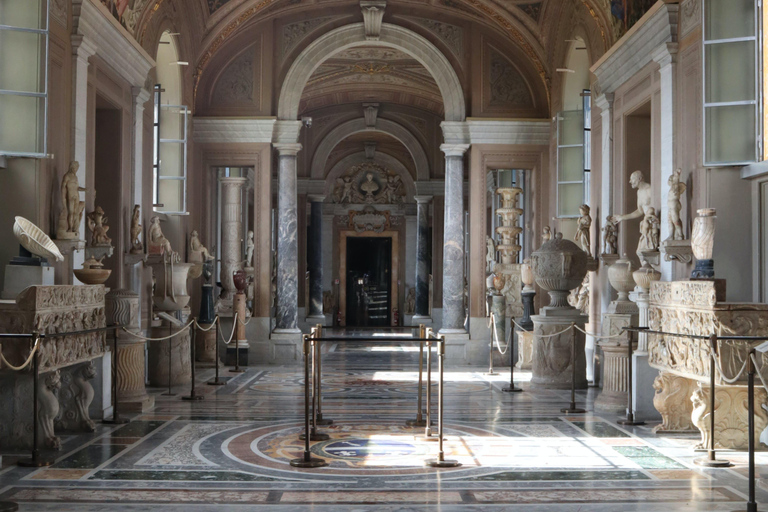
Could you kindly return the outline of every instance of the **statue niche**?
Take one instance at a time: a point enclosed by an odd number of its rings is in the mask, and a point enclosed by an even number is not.
[[[385,168],[374,162],[365,162],[358,165],[353,166],[341,176],[337,178],[332,197],[334,203],[341,204],[402,204],[405,199],[405,188],[400,175]]]

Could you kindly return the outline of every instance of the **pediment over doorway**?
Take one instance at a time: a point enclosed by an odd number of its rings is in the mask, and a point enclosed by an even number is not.
[[[332,195],[332,202],[339,204],[401,204],[405,202],[406,192],[402,178],[399,174],[388,169],[376,162],[370,161],[352,166],[340,176],[336,178]]]

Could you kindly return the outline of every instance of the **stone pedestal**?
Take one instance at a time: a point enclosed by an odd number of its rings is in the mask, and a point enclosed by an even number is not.
[[[521,294],[523,309],[523,315],[519,322],[518,322],[521,327],[529,331],[533,329],[533,323],[530,317],[535,314],[534,307],[534,299],[536,294],[535,291],[525,291],[525,288]]]
[[[653,388],[653,383],[658,373],[649,363],[648,346],[648,333],[637,333],[638,344],[636,350],[632,357],[633,370],[632,375],[633,397],[633,407],[635,418],[646,421],[659,419],[659,415],[653,404],[654,397]],[[640,327],[647,327],[649,319],[650,294],[639,289],[629,294],[630,298],[638,307],[638,321],[636,325]]]
[[[715,405],[715,448],[743,450],[748,450],[748,389],[744,387],[722,387],[716,386]],[[710,387],[699,383],[694,390],[691,398],[693,406],[691,417],[693,423],[698,429],[701,434],[701,442],[694,448],[701,449],[707,449],[710,444]],[[768,412],[763,408],[768,402],[768,396],[762,386],[756,385],[754,394],[755,400],[755,447],[759,449],[765,446],[760,444],[760,435],[768,424]]]
[[[200,363],[206,363],[215,364],[217,355],[217,348],[218,334],[216,328],[211,328],[211,324],[201,324],[200,328],[196,327],[197,331],[195,337],[195,345],[196,361]]]
[[[227,346],[225,364],[234,365],[237,357],[239,357],[239,364],[242,366],[248,366],[248,352],[249,346],[246,334],[246,328],[245,321],[247,295],[238,293],[234,295],[233,304],[233,308],[237,318],[232,321],[235,321],[233,341]]]
[[[574,363],[576,370],[576,389],[586,389],[588,385],[586,375],[585,338],[583,333],[568,328],[573,324],[577,325],[583,329],[588,320],[588,316],[582,314],[574,308],[542,308],[542,314],[532,317],[534,328],[532,371],[533,375],[531,382],[533,387],[552,389],[570,389],[572,381],[572,370]],[[575,335],[575,362],[572,357],[572,345]],[[553,337],[542,337],[542,335],[551,335],[566,330],[567,331]]]
[[[660,372],[654,381],[653,386],[655,393],[653,402],[655,407],[661,415],[662,423],[653,428],[653,433],[685,433],[696,432],[691,417],[693,406],[691,400],[692,395],[697,386],[696,381],[666,372]]]
[[[148,342],[149,346],[149,384],[154,387],[169,387],[169,358],[170,356],[170,386],[176,386],[188,384],[191,378],[190,343],[191,339],[189,329],[168,340]],[[174,325],[170,327],[167,322],[162,322],[166,325],[152,328],[151,337],[158,338],[167,336],[178,331],[178,327]]]
[[[599,411],[622,413],[627,409],[627,383],[629,359],[627,353],[627,337],[600,340],[598,344],[601,348],[603,353],[602,370],[602,390],[595,403],[595,409]],[[622,334],[622,328],[637,325],[637,315],[629,314],[613,314],[607,313],[603,315],[602,332],[603,336],[613,336]]]
[[[492,298],[492,302],[491,313],[493,314],[495,327],[495,331],[494,348],[497,340],[498,344],[503,350],[506,345],[506,300],[504,296],[498,295],[494,295]],[[494,329],[494,325],[492,325],[490,329]],[[494,335],[492,330],[491,335]]]
[[[117,373],[116,384],[119,406],[119,410],[126,412],[145,412],[154,406],[154,398],[147,394],[145,384],[145,350],[146,342],[121,330],[118,331],[117,357]],[[124,325],[131,332],[139,332],[140,306],[140,299],[139,295],[129,290],[113,290],[106,295],[106,314],[108,323]]]
[[[523,370],[532,370],[533,352],[533,342],[534,336],[532,332],[517,330],[518,349],[517,347],[518,361],[517,359],[516,368]]]

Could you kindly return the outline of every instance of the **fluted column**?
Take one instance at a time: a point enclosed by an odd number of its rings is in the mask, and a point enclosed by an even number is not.
[[[244,257],[242,247],[243,234],[242,217],[242,189],[248,178],[240,177],[220,177],[222,205],[221,218],[221,269],[220,280],[222,284],[221,300],[226,302],[227,312],[231,312],[231,303],[236,290],[233,279],[233,272],[242,269]]]
[[[279,143],[273,145],[279,151],[278,172],[278,204],[277,227],[278,232],[277,249],[277,304],[275,332],[291,333],[299,332],[297,319],[298,291],[298,262],[297,223],[297,154],[302,148],[301,144],[295,143]]]
[[[417,203],[417,226],[416,255],[415,294],[414,322],[415,324],[429,319],[429,270],[430,266],[428,250],[429,228],[429,205],[433,196],[414,196]]]
[[[325,319],[323,312],[323,286],[322,288],[323,274],[322,239],[322,218],[323,202],[326,196],[318,195],[309,195],[308,199],[311,205],[309,237],[308,243],[307,258],[308,269],[310,273],[310,300],[308,318],[313,323],[323,323]]]
[[[442,144],[441,149],[445,154],[445,198],[443,264],[443,317],[441,334],[465,334],[464,283],[464,209],[463,202],[464,154],[469,147],[469,144]]]

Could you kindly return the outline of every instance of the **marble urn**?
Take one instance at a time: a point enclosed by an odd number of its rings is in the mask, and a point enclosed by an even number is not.
[[[535,276],[535,280],[539,287],[548,291],[550,298],[549,308],[574,309],[568,303],[567,298],[570,291],[581,284],[587,272],[587,255],[581,248],[571,241],[563,239],[562,233],[557,233],[553,239],[544,242],[540,248],[531,255],[531,267]]]
[[[629,293],[635,289],[636,283],[633,274],[634,271],[632,262],[625,255],[614,263],[607,269],[609,283],[617,291],[618,295],[617,299],[613,300],[608,307],[608,313],[615,314],[633,314],[637,313],[637,305],[629,299]]]
[[[190,298],[187,288],[187,281],[189,274],[189,270],[195,265],[191,263],[161,263],[152,265],[155,281],[153,301],[156,308],[161,311],[177,311],[182,310],[188,305]]]
[[[691,279],[711,279],[715,277],[713,255],[713,250],[715,230],[716,210],[712,208],[706,208],[697,210],[698,216],[694,219],[691,238],[691,246],[693,254],[696,259],[696,265],[691,275]]]
[[[632,274],[634,281],[645,293],[649,292],[652,282],[661,280],[661,272],[655,269],[646,261],[641,268],[633,272]]]

